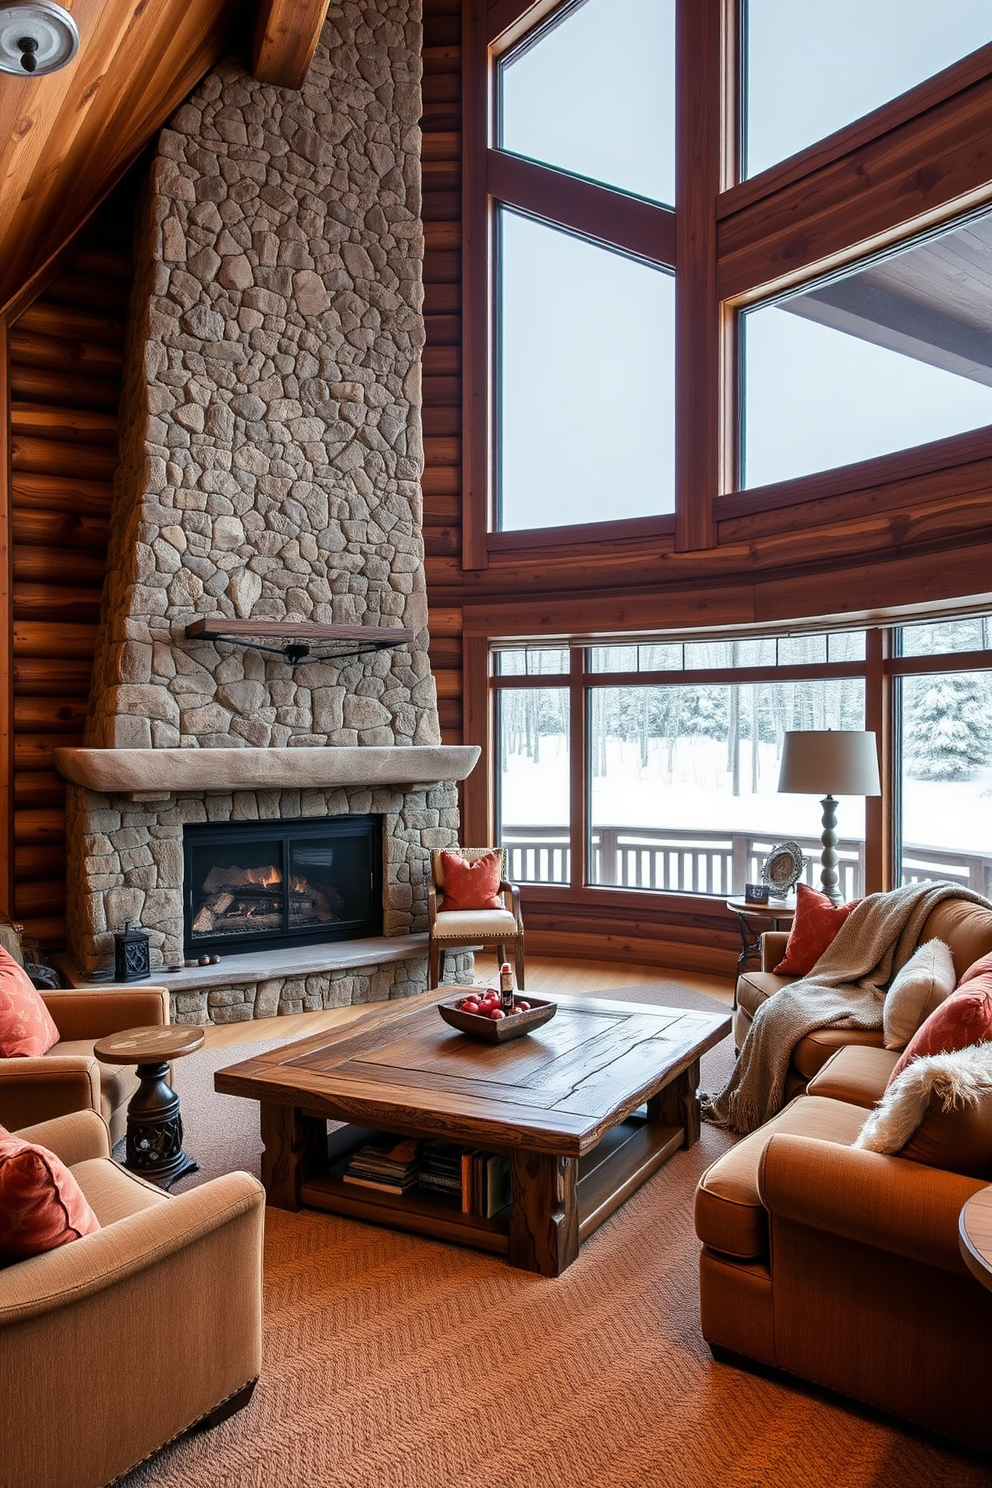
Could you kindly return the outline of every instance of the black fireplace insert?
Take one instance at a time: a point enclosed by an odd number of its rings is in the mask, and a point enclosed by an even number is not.
[[[184,831],[184,931],[186,956],[296,946],[382,934],[382,818],[370,814],[267,822],[251,821],[185,826]]]

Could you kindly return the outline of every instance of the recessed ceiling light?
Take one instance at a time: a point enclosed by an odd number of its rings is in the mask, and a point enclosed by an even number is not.
[[[72,60],[78,48],[79,36],[76,25],[68,11],[52,0],[0,0],[0,71],[23,76],[41,76],[58,70]]]

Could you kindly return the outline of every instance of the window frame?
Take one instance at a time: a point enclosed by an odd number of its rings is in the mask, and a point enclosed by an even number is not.
[[[464,299],[462,571],[470,572],[600,537],[574,525],[504,535],[495,529],[493,462],[493,216],[496,201],[603,242],[604,223],[618,222],[614,246],[676,269],[676,513],[647,534],[620,521],[606,524],[613,539],[635,543],[650,535],[681,553],[719,546],[723,521],[858,490],[898,486],[910,494],[914,476],[992,457],[992,428],[930,444],[909,469],[900,452],[744,492],[738,490],[739,366],[737,323],[741,309],[861,260],[992,201],[992,177],[981,141],[992,106],[992,42],[798,154],[746,180],[740,180],[743,27],[740,0],[676,0],[676,205],[674,211],[497,149],[495,66],[504,54],[570,6],[570,0],[497,0],[487,7],[467,6],[463,35],[463,120],[462,269]],[[919,173],[917,162],[940,150],[943,170]]]
[[[896,654],[901,621],[884,626],[790,627],[789,635],[816,635],[830,629],[864,629],[866,642],[864,660],[758,666],[654,671],[591,671],[587,665],[588,651],[593,647],[764,639],[783,634],[772,630],[736,635],[688,631],[651,634],[615,632],[598,637],[555,638],[504,636],[485,645],[489,659],[487,688],[492,772],[487,840],[495,840],[500,814],[498,795],[499,749],[495,703],[497,692],[514,688],[568,688],[570,699],[569,824],[571,871],[569,883],[523,883],[524,902],[549,904],[562,899],[589,909],[612,908],[637,917],[685,913],[687,906],[701,912],[723,904],[724,896],[593,884],[588,879],[591,803],[591,696],[596,689],[629,686],[723,685],[781,681],[860,679],[864,686],[864,726],[878,737],[882,793],[865,801],[865,894],[894,887],[900,850],[899,817],[902,759],[896,678],[962,671],[992,671],[992,651],[950,652],[906,657]],[[567,671],[527,674],[497,673],[494,659],[500,650],[529,646],[569,651]],[[931,616],[934,621],[992,613],[984,608]]]

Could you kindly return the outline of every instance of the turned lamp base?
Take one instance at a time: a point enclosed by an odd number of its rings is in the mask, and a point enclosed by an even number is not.
[[[836,816],[838,801],[829,794],[821,800],[822,816],[821,890],[836,907],[843,902],[839,886],[839,856],[837,850],[838,837],[836,829]]]

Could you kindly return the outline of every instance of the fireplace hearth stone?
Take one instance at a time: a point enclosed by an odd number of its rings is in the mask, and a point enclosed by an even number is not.
[[[427,983],[427,935],[419,934],[370,938],[314,947],[300,947],[227,956],[214,966],[185,968],[171,973],[160,967],[152,973],[149,983],[169,988],[172,1020],[180,1024],[221,1024],[392,1000],[422,993]],[[472,954],[450,952],[446,962],[446,978],[468,982],[472,980]],[[56,959],[66,985],[83,988],[92,984],[67,955]]]

